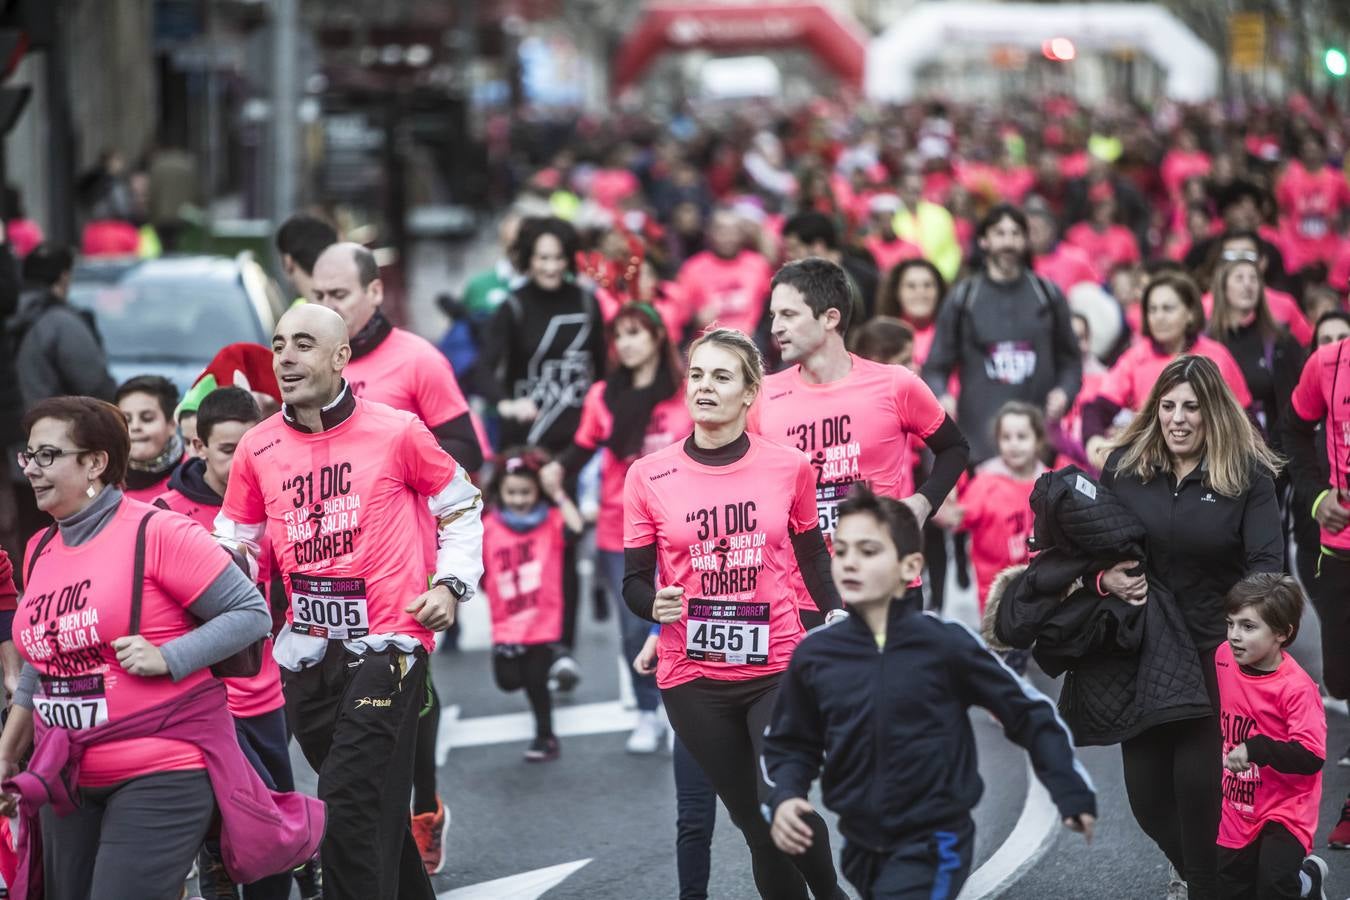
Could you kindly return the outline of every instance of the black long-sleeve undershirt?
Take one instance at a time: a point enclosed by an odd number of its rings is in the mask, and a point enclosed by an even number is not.
[[[1330,486],[1324,478],[1319,460],[1316,438],[1318,422],[1305,420],[1289,407],[1282,418],[1284,436],[1283,449],[1289,460],[1288,470],[1292,480],[1294,491],[1310,504],[1317,495]]]
[[[841,608],[842,604],[830,573],[830,556],[819,528],[813,528],[808,531],[790,536],[794,554],[808,592],[821,612]],[[623,597],[630,610],[644,620],[653,622],[652,609],[656,592],[657,551],[655,542],[637,548],[626,548],[624,552],[625,570],[623,585]],[[684,452],[699,463],[710,466],[724,466],[739,461],[750,449],[750,439],[743,433],[734,441],[722,447],[710,450],[698,447],[691,436],[684,442]]]
[[[931,507],[930,516],[942,505],[964,471],[969,461],[970,447],[968,440],[951,417],[947,415],[937,430],[924,441],[933,454],[933,462],[928,476],[915,492],[928,499]]]
[[[482,451],[472,421],[470,413],[466,411],[460,415],[431,429],[432,434],[440,445],[466,472],[473,473],[482,467],[484,460]]]
[[[1295,740],[1285,741],[1278,741],[1264,735],[1249,736],[1245,742],[1249,761],[1287,774],[1314,775],[1322,770],[1325,760]]]

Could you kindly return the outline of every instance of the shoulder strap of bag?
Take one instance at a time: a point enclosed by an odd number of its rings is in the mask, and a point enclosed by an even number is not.
[[[58,525],[52,524],[45,532],[39,541],[29,559],[24,581],[25,590],[31,579],[33,571],[38,558],[49,543],[56,535],[58,531]]]
[[[140,633],[140,625],[143,583],[146,549],[146,534],[149,521],[157,512],[153,510],[145,515],[139,524],[137,532],[134,553],[133,580],[131,594],[131,613],[128,634],[132,635]]]

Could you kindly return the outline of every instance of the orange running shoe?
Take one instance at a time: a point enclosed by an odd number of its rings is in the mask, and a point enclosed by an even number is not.
[[[447,812],[439,796],[437,796],[437,807],[434,813],[413,814],[411,821],[412,831],[427,875],[435,875],[443,870],[445,863],[445,841],[447,836],[446,827],[448,820]]]

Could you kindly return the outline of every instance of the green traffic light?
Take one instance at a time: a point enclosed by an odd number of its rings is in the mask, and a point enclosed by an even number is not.
[[[1327,70],[1334,77],[1344,77],[1350,69],[1350,61],[1345,53],[1338,49],[1333,48],[1327,50],[1325,54],[1324,61]]]

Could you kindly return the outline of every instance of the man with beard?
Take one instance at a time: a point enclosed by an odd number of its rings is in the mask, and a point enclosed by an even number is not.
[[[976,464],[996,455],[990,426],[1003,403],[1016,400],[1042,407],[1050,420],[1057,420],[1069,408],[1081,385],[1082,365],[1068,306],[1058,287],[1031,271],[1027,217],[1015,206],[1001,204],[992,208],[979,224],[976,234],[983,266],[955,286],[939,314],[933,346],[922,374],[949,413],[954,415],[971,445],[970,463]],[[948,390],[949,377],[956,372],[961,384],[959,404]]]

